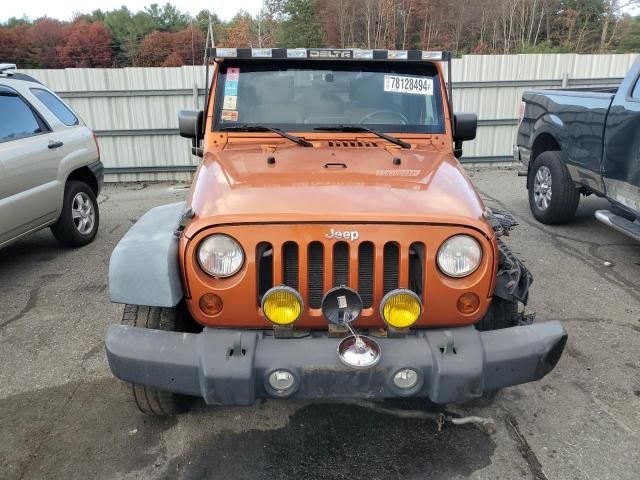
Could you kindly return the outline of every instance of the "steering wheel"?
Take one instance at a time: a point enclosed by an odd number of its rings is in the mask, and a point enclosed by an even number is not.
[[[379,110],[367,114],[358,121],[359,124],[366,124],[368,120],[374,117],[379,115],[386,114],[391,115],[397,117],[402,125],[406,125],[409,124],[409,121],[405,115],[399,112],[388,110]]]

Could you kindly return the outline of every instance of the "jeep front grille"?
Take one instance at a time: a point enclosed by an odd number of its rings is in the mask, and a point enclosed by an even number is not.
[[[378,245],[368,241],[358,243],[345,241],[327,242],[313,241],[305,245],[292,241],[283,242],[280,253],[268,242],[259,242],[256,251],[256,258],[258,282],[258,306],[263,294],[274,285],[274,273],[277,269],[281,274],[281,283],[302,292],[307,307],[311,309],[319,309],[324,295],[330,288],[343,285],[353,287],[359,292],[365,309],[376,307],[382,298],[375,298],[376,271],[382,272],[382,295],[403,285],[408,287],[421,297],[423,292],[425,249],[424,244],[417,242],[411,244],[407,255],[402,260],[400,244],[392,241]],[[381,268],[375,268],[378,261],[382,262]]]

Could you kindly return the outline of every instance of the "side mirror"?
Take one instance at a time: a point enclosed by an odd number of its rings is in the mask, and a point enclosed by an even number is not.
[[[476,114],[470,113],[458,113],[454,115],[454,154],[456,158],[460,158],[462,155],[462,142],[476,139],[477,126],[478,122]]]
[[[179,133],[181,137],[192,139],[192,154],[201,157],[203,156],[203,150],[200,146],[200,142],[204,137],[204,112],[202,111],[181,110],[178,115]]]

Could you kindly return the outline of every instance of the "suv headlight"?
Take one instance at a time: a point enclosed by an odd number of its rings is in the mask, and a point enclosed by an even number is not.
[[[244,252],[238,242],[228,235],[220,234],[214,234],[204,239],[200,244],[198,248],[198,258],[199,264],[204,271],[215,277],[228,277],[233,275],[241,269],[244,261]]]
[[[468,276],[476,270],[480,264],[482,257],[482,249],[478,242],[472,237],[467,235],[456,235],[446,240],[441,246],[438,251],[437,262],[440,269],[445,275],[456,278]]]

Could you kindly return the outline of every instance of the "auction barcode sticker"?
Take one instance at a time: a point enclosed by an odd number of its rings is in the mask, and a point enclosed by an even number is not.
[[[414,77],[390,75],[384,75],[384,91],[387,92],[403,93],[425,95],[433,95],[433,79],[424,77]]]

